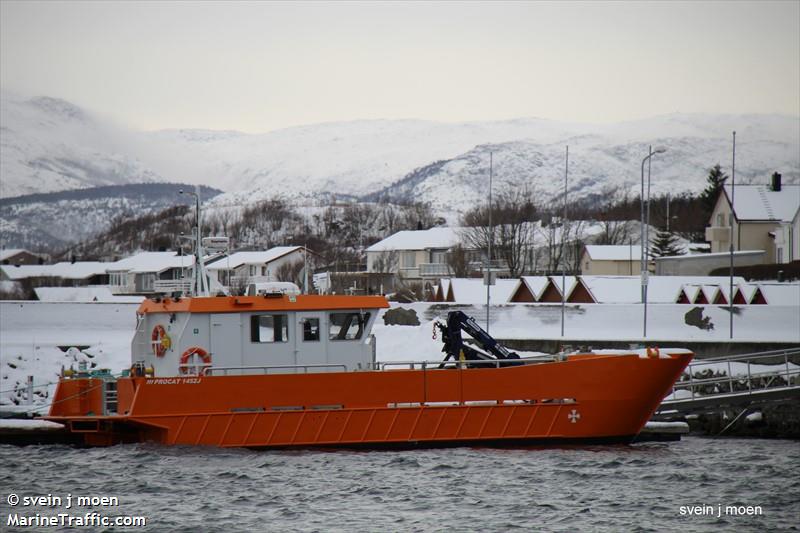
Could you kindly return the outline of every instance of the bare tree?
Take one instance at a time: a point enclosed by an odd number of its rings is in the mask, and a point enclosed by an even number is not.
[[[596,218],[600,223],[603,228],[603,232],[595,239],[595,244],[606,245],[616,245],[626,243],[630,237],[630,222],[620,217],[615,208],[617,206],[630,204],[630,200],[628,191],[617,187],[610,187],[604,189],[602,193],[603,199],[595,209],[597,214]]]
[[[530,267],[531,249],[533,245],[533,223],[537,216],[537,211],[532,192],[526,188],[521,190],[507,190],[500,193],[492,208],[492,217],[493,228],[489,228],[489,206],[479,206],[469,211],[464,215],[462,224],[465,228],[462,232],[462,241],[467,248],[488,249],[488,243],[492,242],[493,256],[502,260],[506,265],[512,277],[520,276]]]
[[[304,267],[303,261],[294,261],[292,262],[285,262],[276,269],[275,276],[278,281],[289,282],[295,283],[299,286],[302,285],[301,275]]]
[[[374,258],[372,265],[372,271],[382,273],[391,273],[396,271],[398,263],[398,253],[393,250],[385,250],[387,251],[382,251]]]
[[[467,277],[469,273],[469,263],[466,251],[460,243],[450,248],[447,254],[446,261],[454,277],[460,278]]]
[[[564,266],[569,271],[575,271],[579,269],[580,257],[585,237],[585,220],[565,220],[554,217],[536,229],[546,244],[546,270],[550,272],[559,271]]]

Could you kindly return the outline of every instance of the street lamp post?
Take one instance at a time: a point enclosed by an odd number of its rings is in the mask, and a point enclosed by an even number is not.
[[[647,326],[647,293],[648,281],[647,258],[647,247],[649,243],[646,240],[645,223],[644,190],[644,164],[649,161],[653,155],[663,153],[667,150],[662,147],[653,150],[651,145],[648,155],[642,160],[641,169],[641,259],[641,269],[640,276],[642,289],[643,317],[643,338],[646,338]],[[648,174],[648,212],[649,208],[649,172]]]
[[[729,272],[730,279],[729,302],[729,338],[733,339],[734,317],[733,308],[734,291],[733,288],[734,264],[734,223],[735,211],[734,207],[735,187],[735,160],[736,132],[732,131],[732,168],[731,191],[731,211],[729,217],[729,224],[730,228],[729,239],[730,263]]]
[[[486,331],[488,334],[490,327],[489,323],[490,319],[490,292],[492,280],[492,273],[491,269],[492,253],[493,230],[492,219],[492,189],[493,167],[493,152],[490,151],[489,182],[489,193],[488,216],[489,230],[488,247],[486,275],[485,284],[486,282]]]
[[[561,228],[561,252],[560,252],[562,264],[561,309],[561,336],[563,340],[565,332],[565,309],[566,289],[567,289],[565,280],[566,260],[564,252],[564,245],[566,237],[567,225],[567,219],[568,167],[569,157],[568,144],[565,150],[565,167],[564,190],[564,215]]]

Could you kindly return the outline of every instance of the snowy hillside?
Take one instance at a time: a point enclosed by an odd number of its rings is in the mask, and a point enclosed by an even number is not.
[[[563,176],[564,144],[570,144],[570,188],[581,197],[598,193],[608,186],[637,186],[640,164],[649,144],[666,147],[669,151],[653,161],[654,190],[658,192],[702,189],[708,168],[719,162],[726,171],[730,168],[730,131],[738,130],[737,180],[764,180],[777,169],[788,183],[800,179],[800,118],[775,115],[731,115],[675,114],[612,124],[579,124],[537,119],[523,119],[489,122],[442,123],[418,120],[374,120],[316,124],[256,134],[227,131],[193,130],[134,131],[120,127],[62,100],[44,97],[23,100],[3,92],[2,104],[1,197],[106,184],[157,181],[202,183],[227,192],[216,201],[221,204],[240,204],[273,197],[313,199],[333,195],[361,198],[383,196],[429,201],[441,209],[458,211],[485,196],[489,150],[494,151],[497,187],[528,185],[545,200],[557,192]]]
[[[565,155],[565,144],[541,144],[529,141],[517,141],[508,143],[481,145],[453,159],[437,162],[417,170],[403,180],[376,193],[373,198],[405,199],[424,198],[436,209],[457,209],[459,205],[470,207],[485,200],[488,195],[489,151],[493,154],[494,191],[527,188],[533,191],[535,197],[545,203],[563,194]],[[598,196],[615,186],[639,194],[641,176],[641,159],[648,154],[648,144],[668,148],[666,153],[655,156],[652,163],[652,194],[700,192],[706,186],[705,179],[709,167],[718,162],[727,168],[726,161],[730,159],[731,144],[729,139],[696,137],[654,138],[649,143],[635,142],[608,143],[608,138],[593,135],[563,140],[570,145],[569,177],[568,190],[572,198]],[[800,176],[797,145],[775,143],[771,141],[753,141],[737,146],[737,183],[752,182],[765,183],[773,171],[780,170],[786,182],[796,182]]]
[[[140,216],[157,212],[176,205],[193,205],[193,198],[177,194],[186,185],[159,183],[147,183],[85,188],[55,193],[48,193],[9,198],[0,198],[0,232],[3,246],[40,250],[59,251],[71,244],[81,241],[107,230],[115,219]],[[203,187],[201,192],[202,198],[210,199],[221,191]]]
[[[63,100],[49,97],[37,97],[25,100],[4,91],[0,95],[0,197],[4,198],[28,194],[111,185],[157,181],[170,181],[144,165],[134,155],[135,135],[95,116],[91,113]]]

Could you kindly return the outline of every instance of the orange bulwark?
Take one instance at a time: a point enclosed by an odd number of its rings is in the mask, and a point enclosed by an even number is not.
[[[67,424],[72,431],[82,433],[86,445],[107,445],[123,442],[153,441],[158,443],[231,447],[396,446],[436,446],[458,444],[512,444],[561,441],[627,442],[637,435],[692,357],[690,353],[655,356],[586,354],[569,356],[566,361],[527,364],[502,368],[436,368],[302,374],[134,378],[118,379],[118,416],[92,416],[102,410],[98,394],[82,401],[60,401],[76,394],[76,387],[92,388],[91,379],[66,380],[60,384],[49,419]]]

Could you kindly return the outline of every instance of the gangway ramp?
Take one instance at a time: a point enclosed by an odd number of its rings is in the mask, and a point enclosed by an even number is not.
[[[656,416],[660,418],[671,415],[696,413],[728,406],[747,406],[761,403],[781,401],[800,398],[800,347],[791,349],[745,354],[732,357],[725,357],[697,360],[690,363],[656,412]]]

